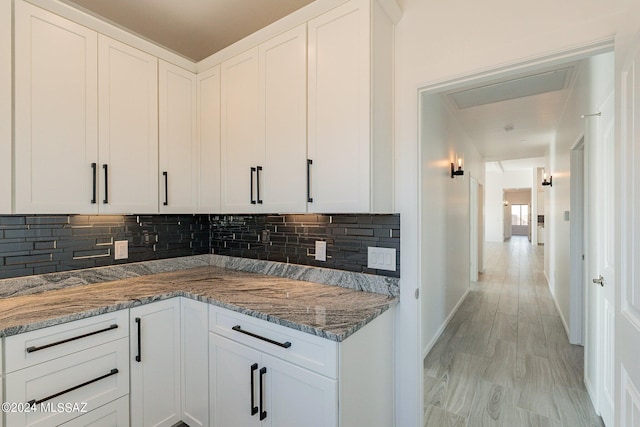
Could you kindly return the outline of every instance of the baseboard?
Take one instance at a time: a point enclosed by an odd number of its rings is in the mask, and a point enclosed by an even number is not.
[[[596,401],[595,397],[596,395],[594,392],[593,387],[589,381],[587,380],[586,376],[584,376],[583,381],[588,394],[593,407],[597,415],[600,415],[600,411],[598,409],[596,405]]]
[[[551,288],[549,279],[545,271],[543,271],[543,274],[547,283],[547,287],[551,295],[554,302],[554,305],[558,313],[562,323],[568,340],[570,341],[569,329],[567,323],[563,314],[562,311],[559,306],[555,295],[552,289]]]
[[[470,287],[469,286],[450,313],[429,343],[423,350],[422,359],[424,359],[440,337],[451,320],[458,310],[461,305],[464,301],[470,291]]]

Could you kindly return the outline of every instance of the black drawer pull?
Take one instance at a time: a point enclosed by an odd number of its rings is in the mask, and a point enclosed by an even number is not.
[[[83,338],[101,333],[119,328],[117,324],[113,324],[108,327],[103,329],[92,332],[87,333],[77,336],[59,341],[41,346],[32,346],[27,348],[25,352],[30,353],[45,349]]]
[[[268,368],[264,367],[263,366],[260,370],[260,379],[259,383],[260,391],[260,421],[264,420],[267,416],[267,412],[263,410],[263,377],[266,373]]]
[[[105,181],[104,186],[105,192],[103,202],[104,204],[108,204],[108,166],[107,164],[103,164],[104,175]]]
[[[97,189],[97,164],[95,163],[91,163],[92,173],[92,195],[91,204],[95,204],[97,200],[97,193],[96,195]]]
[[[164,207],[168,205],[168,172],[166,171],[162,172],[162,173],[164,177],[165,191],[165,199],[163,203]]]
[[[113,368],[109,373],[88,381],[78,385],[38,400],[35,399],[28,401],[28,405],[31,406],[39,404],[55,398],[88,385],[114,375],[120,371],[116,368]]]
[[[253,180],[254,172],[256,172],[256,168],[255,167],[251,167],[250,170],[250,203],[252,204],[256,204],[256,202],[254,199],[253,192],[254,194],[253,185]]]
[[[313,202],[313,198],[311,196],[311,184],[310,179],[311,181],[310,172],[311,166],[313,163],[312,159],[307,159],[307,202],[311,203]]]
[[[284,348],[288,348],[291,347],[291,342],[287,341],[288,342],[281,343],[259,335],[243,330],[242,329],[240,325],[237,325],[232,327],[233,330],[250,336],[270,343]]]
[[[141,362],[141,353],[142,355],[141,346],[141,318],[137,317],[136,316],[135,321],[137,324],[137,339],[138,353],[135,358],[136,362]]]
[[[257,203],[262,205],[263,201],[260,197],[260,173],[263,169],[262,166],[257,166],[256,171],[257,194]]]
[[[254,416],[259,411],[258,406],[255,406],[254,391],[254,372],[258,370],[258,365],[259,364],[255,363],[251,366],[251,373],[250,371],[251,379],[251,416]]]

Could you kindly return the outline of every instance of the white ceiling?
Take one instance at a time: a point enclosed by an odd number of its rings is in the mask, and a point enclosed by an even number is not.
[[[199,61],[312,2],[314,0],[62,0],[70,5],[100,17],[194,61]]]
[[[544,157],[556,130],[575,79],[577,63],[570,63],[551,69],[540,70],[526,75],[515,75],[501,80],[483,84],[479,86],[453,90],[442,94],[443,100],[466,133],[474,142],[480,153],[487,161],[538,158]]]

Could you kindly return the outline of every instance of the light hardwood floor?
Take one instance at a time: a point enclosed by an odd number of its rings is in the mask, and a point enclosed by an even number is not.
[[[543,275],[543,246],[531,246],[526,237],[513,237],[510,241],[503,243],[486,243],[485,262],[486,271],[471,287],[471,291],[424,361],[424,393],[425,427],[468,426],[551,426],[556,427],[605,426],[595,413],[583,383],[583,347],[570,345]]]

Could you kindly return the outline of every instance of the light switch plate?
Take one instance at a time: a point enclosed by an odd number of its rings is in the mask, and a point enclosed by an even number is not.
[[[392,271],[396,271],[396,249],[394,248],[368,247],[368,268],[375,269]]]
[[[315,260],[322,261],[326,261],[326,254],[327,242],[325,241],[316,241],[315,244]]]
[[[128,257],[128,240],[123,240],[125,241],[115,241],[114,244],[114,259],[116,260],[123,259],[127,259]]]

